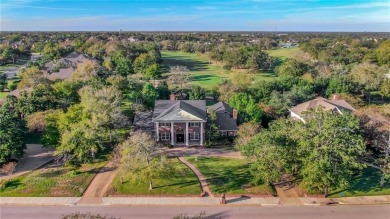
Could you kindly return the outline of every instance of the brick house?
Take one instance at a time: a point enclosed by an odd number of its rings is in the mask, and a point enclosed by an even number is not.
[[[136,114],[134,121],[134,128],[135,130],[139,129],[149,131],[156,139],[156,141],[175,146],[200,146],[204,145],[206,137],[207,117],[207,109],[205,100],[171,100],[156,100],[153,112],[146,112]],[[216,123],[219,128],[218,132],[224,137],[231,136],[235,136],[237,129],[237,112],[225,103],[220,102],[210,107],[216,111],[217,115]]]

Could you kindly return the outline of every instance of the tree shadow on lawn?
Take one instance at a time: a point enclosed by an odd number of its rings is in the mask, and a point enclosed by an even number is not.
[[[169,66],[175,66],[179,65],[181,66],[185,66],[191,71],[204,71],[208,70],[208,65],[210,65],[206,62],[199,61],[187,58],[185,58],[178,56],[170,56],[172,57],[163,58],[164,62],[163,63],[167,66],[169,71]],[[165,68],[164,68],[165,70],[167,69]]]
[[[250,182],[251,176],[249,172],[243,173],[239,173],[237,174],[236,172],[227,170],[217,174],[218,176],[207,179],[210,183],[210,184],[215,186],[216,188],[212,189],[217,193],[221,193],[228,192],[234,190],[243,190],[245,185],[246,185]]]
[[[17,188],[21,185],[22,185],[21,179],[12,179],[10,180],[5,183],[4,190],[6,189],[10,189],[12,190]],[[2,191],[1,189],[0,192]]]
[[[203,81],[207,81],[214,80],[212,79],[216,77],[212,75],[197,75],[192,77],[192,81],[197,82]]]
[[[153,188],[157,189],[160,188],[165,188],[173,186],[179,186],[180,184],[180,187],[190,186],[191,185],[200,184],[198,180],[193,180],[191,181],[181,182],[169,184],[167,185],[154,186]]]
[[[381,172],[380,171],[373,168],[368,167],[368,168],[363,169],[361,173],[353,179],[349,187],[337,190],[336,191],[329,194],[329,196],[336,195],[344,192],[348,192],[352,194],[355,194],[360,192],[365,193],[372,191],[370,192],[377,192],[382,190],[385,188],[390,188],[390,183],[388,180],[385,184],[383,188],[380,187]]]

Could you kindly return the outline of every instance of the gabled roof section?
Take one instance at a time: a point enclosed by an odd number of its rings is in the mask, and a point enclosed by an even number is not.
[[[217,113],[216,125],[217,124],[219,128],[219,130],[234,131],[238,130],[237,123],[230,115],[231,114],[225,113]]]
[[[155,102],[155,106],[153,114],[153,120],[156,121],[202,121],[200,120],[206,121],[207,117],[206,108],[206,104],[204,100],[159,100]]]
[[[233,110],[229,105],[224,102],[221,101],[217,103],[209,107],[213,109],[215,109],[213,110],[217,113],[224,113],[229,112],[227,113],[233,114]]]
[[[312,109],[316,107],[321,106],[327,111],[335,110],[336,109],[341,111],[342,110],[348,111],[350,112],[355,110],[350,104],[343,100],[330,100],[320,97],[317,98],[303,103],[302,103],[290,109],[292,112],[302,117],[302,113],[308,110]]]

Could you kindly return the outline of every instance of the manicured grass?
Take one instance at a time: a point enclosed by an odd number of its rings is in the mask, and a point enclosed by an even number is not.
[[[3,98],[7,96],[8,94],[8,92],[0,92],[0,98]]]
[[[297,56],[300,52],[300,49],[297,47],[292,47],[290,48],[281,48],[267,51],[269,55],[275,57],[279,58],[283,60],[287,58],[293,58]]]
[[[214,194],[220,194],[224,193],[229,194],[248,194],[267,195],[271,195],[276,194],[274,190],[271,186],[265,185],[261,185],[255,186],[251,183],[252,177],[249,171],[249,164],[245,160],[237,159],[224,158],[208,157],[198,157],[196,161],[194,157],[188,157],[187,160],[194,164],[207,179],[211,189]]]
[[[171,163],[168,165],[173,165],[177,168],[174,174],[166,175],[153,179],[153,183],[154,189],[149,191],[149,184],[147,180],[141,180],[133,173],[129,173],[123,176],[124,183],[122,185],[120,182],[120,177],[121,176],[117,175],[113,182],[111,192],[110,190],[111,195],[198,195],[202,192],[199,181],[194,173],[187,166],[182,163],[176,158],[172,158],[168,161]]]
[[[76,197],[81,196],[93,178],[99,170],[102,167],[107,163],[106,158],[102,159],[92,164],[84,164],[76,171],[70,171],[63,167],[52,164],[42,169],[36,170],[28,174],[7,181],[6,183],[0,191],[0,197]]]
[[[190,71],[192,75],[192,84],[201,86],[205,88],[210,90],[224,80],[229,78],[231,71],[226,70],[221,66],[210,64],[208,59],[206,55],[202,55],[193,53],[188,53],[177,51],[162,51],[162,57],[166,66],[173,66],[180,65],[187,66]]]
[[[381,172],[378,170],[371,167],[366,167],[368,168],[363,169],[361,173],[357,176],[354,179],[350,186],[346,188],[336,189],[331,189],[329,197],[335,197],[356,196],[363,196],[386,195],[390,195],[390,182],[388,179],[383,188],[380,187]]]
[[[183,65],[188,67],[192,76],[192,84],[201,86],[210,91],[214,87],[215,87],[225,79],[229,79],[232,72],[223,68],[222,66],[214,64],[209,64],[209,60],[206,54],[202,54],[188,53],[177,51],[162,51],[162,57],[164,61],[166,71],[168,72],[169,66]],[[273,72],[269,72],[263,71],[255,74],[254,83],[263,80],[268,80],[276,78]],[[168,74],[166,73],[162,76],[167,76]]]

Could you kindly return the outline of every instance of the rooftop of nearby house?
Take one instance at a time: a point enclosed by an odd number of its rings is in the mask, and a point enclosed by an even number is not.
[[[56,64],[60,62],[64,64],[64,68],[59,69],[59,72],[53,72],[47,76],[48,79],[53,80],[59,79],[63,80],[69,78],[75,70],[76,69],[78,64],[84,63],[87,60],[96,60],[84,54],[82,54],[77,52],[73,52],[60,59],[55,63],[52,61],[46,64],[46,66],[47,72],[51,72],[55,68]]]
[[[337,98],[330,100],[326,99],[322,97],[318,97],[318,98],[302,103],[290,109],[290,111],[298,115],[298,116],[302,116],[303,112],[314,108],[320,106],[324,108],[324,110],[328,111],[338,109],[338,110],[353,111],[355,110],[351,105],[344,100],[337,99]]]
[[[153,121],[206,121],[207,119],[206,104],[205,100],[155,100],[155,105],[153,113]]]

